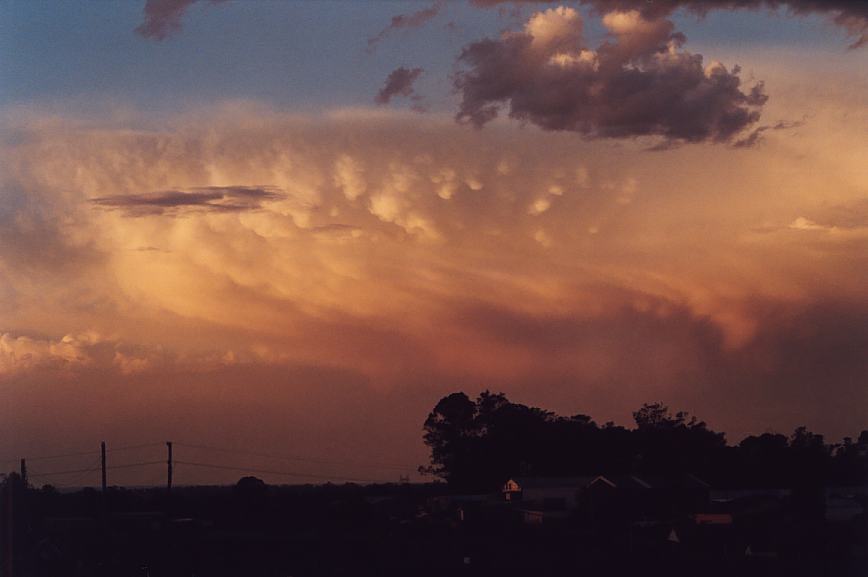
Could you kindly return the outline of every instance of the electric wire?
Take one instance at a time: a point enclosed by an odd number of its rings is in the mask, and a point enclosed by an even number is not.
[[[117,465],[111,465],[106,467],[107,470],[121,469],[165,463],[165,461],[148,461],[146,462],[140,462]],[[28,476],[33,477],[42,477],[76,473],[89,472],[95,469],[77,469],[34,474]],[[95,470],[100,470],[100,468],[96,468]]]
[[[250,455],[265,458],[314,463],[318,464],[341,465],[357,467],[363,467],[379,469],[388,469],[405,472],[411,472],[415,471],[416,467],[402,465],[372,462],[352,462],[310,458],[290,455],[267,453],[237,449],[224,448],[206,445],[193,444],[182,442],[174,442],[175,446],[220,452]]]
[[[99,455],[101,450],[95,449],[93,450],[72,452],[45,456],[26,457],[27,463],[41,461],[58,459],[78,456]],[[106,447],[106,453],[125,451],[163,445],[163,443],[157,442],[117,447]],[[0,459],[0,463],[16,463],[20,461],[20,458],[10,458],[6,459]]]
[[[243,455],[274,460],[303,462],[319,464],[356,467],[364,467],[382,470],[387,469],[408,473],[414,471],[416,467],[404,466],[391,463],[365,462],[355,462],[310,458],[293,455],[268,453],[181,442],[174,442],[175,447]],[[326,480],[337,480],[364,483],[388,483],[392,480],[346,476],[335,474],[253,468],[192,461],[174,460],[173,463],[200,467],[293,477]],[[33,471],[27,476],[36,479],[67,475],[77,475],[70,481],[76,481],[88,474],[100,471],[99,460],[100,451],[81,451],[45,456],[27,457],[27,463],[86,455],[97,455],[96,464],[82,468],[74,468],[56,471],[39,472]],[[115,465],[107,465],[106,470],[112,470],[139,467],[166,463],[164,459],[156,461],[144,461]],[[106,453],[128,451],[164,445],[160,442],[106,448]],[[16,458],[1,462],[18,462]]]

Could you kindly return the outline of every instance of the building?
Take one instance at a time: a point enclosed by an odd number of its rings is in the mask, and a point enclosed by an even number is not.
[[[510,502],[520,501],[523,507],[540,508],[554,510],[568,510],[575,509],[578,503],[579,496],[596,477],[520,477],[510,478],[503,486],[502,491],[505,501]]]

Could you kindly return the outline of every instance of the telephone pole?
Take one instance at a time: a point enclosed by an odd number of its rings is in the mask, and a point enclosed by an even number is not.
[[[25,457],[20,460],[20,474],[21,478],[22,486],[26,488],[28,483],[26,461]]]
[[[15,566],[14,560],[13,560],[15,552],[13,539],[15,530],[15,517],[13,513],[14,501],[14,480],[11,476],[6,478],[0,487],[2,495],[5,499],[4,516],[1,534],[3,543],[3,577],[13,577]]]
[[[103,493],[105,493],[107,488],[106,460],[106,444],[103,440],[101,443],[101,488]]]
[[[166,442],[168,452],[167,459],[167,493],[171,494],[173,479],[173,446],[171,440]]]

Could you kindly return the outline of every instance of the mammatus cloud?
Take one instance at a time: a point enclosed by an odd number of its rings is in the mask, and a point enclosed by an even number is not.
[[[413,13],[393,16],[389,24],[376,35],[368,39],[367,43],[369,52],[374,50],[379,43],[395,30],[417,28],[422,26],[430,20],[437,16],[445,4],[445,0],[436,0],[429,8],[423,9]]]
[[[273,187],[253,187],[233,186],[231,187],[201,187],[186,191],[169,190],[165,191],[99,197],[91,199],[92,203],[101,207],[120,210],[128,216],[139,216],[169,214],[175,215],[187,211],[234,212],[260,209],[264,202],[279,200],[284,196],[280,190]]]
[[[145,38],[156,40],[163,40],[180,31],[182,27],[182,19],[188,8],[199,0],[147,0],[144,9],[144,21],[134,30]],[[227,0],[208,0],[212,3],[216,4]]]
[[[415,91],[413,84],[423,72],[423,68],[416,68],[410,69],[403,67],[399,67],[391,72],[385,81],[384,85],[375,97],[375,102],[380,105],[384,105],[389,103],[394,96],[402,96],[408,98],[413,104],[413,108],[417,110],[421,110],[421,106],[422,96]]]
[[[868,41],[868,3],[860,0],[652,0],[579,0],[578,3],[591,6],[600,13],[635,10],[640,11],[644,17],[651,19],[668,16],[678,9],[683,8],[699,14],[705,14],[714,10],[765,9],[773,10],[786,9],[797,15],[819,14],[831,16],[835,24],[843,28],[854,38],[851,48],[863,47]],[[480,6],[492,6],[507,3],[526,3],[531,4],[542,3],[549,0],[472,0],[473,4]]]
[[[664,19],[647,20],[639,11],[607,13],[602,21],[612,37],[593,50],[584,43],[582,15],[570,7],[561,7],[533,14],[522,31],[503,33],[499,39],[487,39],[467,45],[458,59],[465,66],[456,75],[455,86],[463,98],[456,118],[480,127],[495,118],[502,107],[508,107],[509,117],[539,125],[544,130],[573,131],[592,137],[615,137],[660,136],[668,142],[729,142],[758,120],[765,100],[762,82],[742,91],[738,65],[729,70],[719,61],[704,65],[702,56],[684,51],[685,36],[675,31],[672,23]]]
[[[767,131],[765,146],[753,152],[701,144],[650,156],[639,141],[602,146],[568,133],[522,129],[512,123],[468,131],[447,117],[350,110],[308,117],[235,104],[149,124],[146,115],[128,125],[82,123],[77,119],[40,122],[8,116],[4,131],[22,136],[0,142],[0,326],[6,337],[5,371],[0,378],[7,403],[0,403],[0,446],[12,435],[52,442],[43,425],[49,416],[79,440],[85,403],[93,414],[131,424],[131,434],[168,435],[172,425],[208,433],[215,420],[242,431],[253,414],[274,447],[287,437],[317,447],[339,442],[361,428],[408,456],[419,446],[419,419],[444,392],[488,386],[563,412],[588,412],[623,423],[643,401],[656,398],[698,414],[733,435],[768,425],[786,430],[803,423],[837,438],[864,426],[867,326],[864,290],[868,279],[864,160],[859,153],[865,116],[861,87],[831,77],[808,93],[793,91],[825,63],[795,61],[779,64],[790,76],[774,81],[782,96],[766,105],[772,118],[793,118],[806,107],[816,111],[797,132]],[[265,201],[252,192],[258,210],[209,209],[202,203],[244,204],[244,194],[215,199],[233,189],[261,190],[266,182],[283,196]],[[306,416],[313,429],[285,429]],[[75,335],[106,335],[91,345]],[[147,194],[166,190],[201,198]],[[91,199],[115,198],[108,206]]]

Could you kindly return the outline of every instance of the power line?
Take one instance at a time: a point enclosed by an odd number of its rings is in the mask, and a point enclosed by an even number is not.
[[[96,450],[80,451],[46,456],[26,457],[28,462],[50,460],[79,456],[98,455],[100,450]],[[109,448],[105,451],[108,453],[132,450],[163,445],[158,442],[149,443]],[[12,459],[1,459],[0,463],[19,462],[18,458]]]
[[[100,467],[89,469],[79,469],[60,471],[46,472],[48,473],[31,474],[30,477],[41,477],[77,473],[96,471],[100,470]],[[158,464],[162,464],[164,461],[149,461],[145,462],[141,462],[107,466],[106,468],[111,470],[116,469],[130,468]]]
[[[101,469],[98,466],[94,468],[78,469],[74,469],[68,470],[34,474],[29,475],[33,478],[39,478],[43,477],[60,475],[98,471]]]
[[[88,471],[93,470],[98,470],[100,466],[100,459],[98,455],[97,457],[90,462],[90,468],[87,469]],[[40,473],[35,473],[36,477],[40,475]]]
[[[64,481],[65,485],[70,486],[74,486],[85,478],[90,474],[98,472],[100,467],[100,459],[98,456],[93,462],[92,469],[86,472],[82,472],[81,474],[77,475],[70,479]]]
[[[266,458],[305,462],[320,464],[342,465],[358,467],[364,467],[380,469],[390,469],[405,472],[415,471],[417,467],[392,464],[381,463],[368,461],[363,463],[359,462],[339,461],[309,458],[290,455],[272,454],[237,449],[233,449],[204,445],[191,444],[180,442],[174,442],[177,446],[228,453],[242,454]]]
[[[47,456],[27,457],[27,461],[39,461],[57,459],[68,457],[88,455],[98,454],[98,451],[90,450],[92,451],[85,451],[54,455]],[[11,462],[18,462],[20,459],[5,459],[0,462],[6,463]]]
[[[132,463],[119,465],[115,465],[107,466],[107,469],[111,470],[114,469],[130,468],[134,467],[151,465],[160,464],[164,464],[165,461],[159,460],[157,461],[152,461]]]
[[[243,472],[265,474],[270,474],[284,476],[346,481],[364,483],[389,483],[389,480],[377,479],[368,479],[339,476],[322,475],[309,473],[269,470],[250,468],[204,463],[181,461],[176,460],[174,463],[179,464],[209,468],[238,471]]]
[[[330,465],[387,469],[404,472],[414,471],[415,467],[406,466],[390,463],[341,461],[303,457],[295,455],[277,454],[243,450],[197,444],[176,442],[175,445],[194,449],[288,461],[294,461]],[[391,482],[391,480],[364,478],[357,478],[334,475],[251,468],[186,461],[175,461],[175,463],[201,467],[257,473],[326,480],[340,480],[365,483],[382,483]],[[90,467],[38,473],[33,473],[29,476],[37,479],[47,477],[77,474],[76,480],[87,474],[101,470],[98,464]],[[87,455],[99,455],[99,451],[80,451],[46,456],[28,457],[28,462],[48,460]],[[156,442],[110,448],[105,452],[118,452],[160,446],[164,443]],[[107,466],[111,470],[161,464],[165,461],[147,461]],[[11,460],[1,462],[15,462]]]
[[[99,471],[99,458],[96,458],[92,463],[90,468],[82,470],[76,475],[70,479],[64,480],[64,484],[69,486],[73,485],[85,477],[89,473],[94,473]],[[30,477],[40,478],[42,475],[38,473],[32,474],[31,472]]]
[[[160,442],[153,442],[149,443],[134,445],[117,447],[107,448],[107,452],[117,452],[137,449],[150,447],[161,446],[164,444]]]

